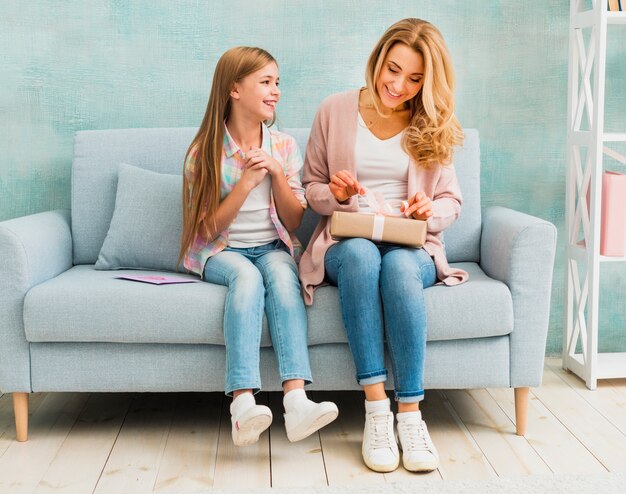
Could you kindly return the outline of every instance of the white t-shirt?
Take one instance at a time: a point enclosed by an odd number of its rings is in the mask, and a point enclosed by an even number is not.
[[[264,178],[249,194],[237,215],[235,219],[231,224],[228,231],[228,246],[238,248],[247,248],[266,244],[280,238],[270,216],[271,177],[268,173]]]
[[[355,159],[357,174],[357,178],[362,185],[372,192],[379,192],[395,213],[399,213],[402,201],[407,200],[408,188],[408,175],[410,159],[402,147],[401,143],[404,131],[388,139],[382,140],[376,137],[367,127],[360,113],[358,113],[358,117],[355,147]],[[364,211],[370,211],[368,204],[363,197],[359,195],[359,210]]]

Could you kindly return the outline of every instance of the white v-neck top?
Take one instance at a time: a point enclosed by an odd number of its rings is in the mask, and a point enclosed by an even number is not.
[[[408,188],[408,174],[410,158],[401,145],[404,130],[390,138],[382,140],[375,136],[367,127],[360,113],[357,111],[358,119],[356,132],[355,151],[355,161],[358,181],[371,192],[379,192],[395,213],[400,212],[400,206],[403,200],[407,200]],[[370,211],[368,204],[363,197],[359,195],[359,211]]]

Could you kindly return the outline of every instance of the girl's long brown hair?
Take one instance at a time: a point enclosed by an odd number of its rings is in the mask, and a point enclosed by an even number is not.
[[[225,123],[229,117],[231,109],[230,95],[235,83],[272,62],[276,63],[275,59],[265,50],[255,47],[235,47],[225,52],[218,61],[214,73],[211,90],[204,117],[197,133],[190,145],[185,156],[185,164],[190,158],[195,161],[194,173],[184,173],[182,194],[183,206],[183,219],[181,241],[178,261],[179,265],[196,239],[203,217],[211,221],[220,203],[221,167]],[[265,123],[273,124],[273,120]]]
[[[453,156],[453,146],[463,143],[463,134],[460,124],[454,114],[454,87],[455,79],[451,59],[443,37],[435,26],[426,21],[414,18],[408,18],[397,22],[387,29],[370,55],[366,69],[366,83],[376,109],[380,116],[384,116],[381,111],[382,103],[376,87],[376,83],[388,52],[396,43],[403,43],[422,55],[424,66],[424,83],[420,91],[409,103],[410,121],[403,140],[403,147],[416,164],[425,168],[430,168],[434,166],[450,164]]]

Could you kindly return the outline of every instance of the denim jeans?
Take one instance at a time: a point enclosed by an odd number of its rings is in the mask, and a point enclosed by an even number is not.
[[[228,395],[239,389],[253,389],[256,394],[261,388],[259,364],[260,358],[260,344],[263,314],[265,309],[273,346],[277,359],[281,380],[302,379],[309,384],[312,380],[308,354],[306,313],[300,289],[296,263],[280,239],[268,244],[249,248],[228,248],[209,258],[204,269],[204,280],[229,287],[225,303],[224,332],[226,350],[226,371],[225,390]]]
[[[357,381],[362,386],[386,381],[387,375],[384,359],[384,340],[386,340],[395,379],[395,400],[402,402],[416,402],[423,399],[423,377],[427,330],[424,297],[424,288],[431,286],[436,282],[436,272],[433,260],[427,252],[422,249],[407,248],[386,244],[376,244],[366,239],[354,238],[341,241],[330,248],[325,255],[325,269],[327,280],[338,287],[342,314],[348,340],[355,364]]]

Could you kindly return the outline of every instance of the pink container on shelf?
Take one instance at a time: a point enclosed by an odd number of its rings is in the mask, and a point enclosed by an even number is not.
[[[609,171],[604,171],[602,179],[602,206],[600,244],[600,254],[606,256],[626,256],[626,175],[621,173]]]

